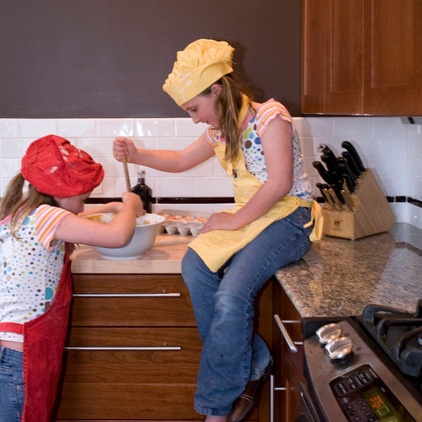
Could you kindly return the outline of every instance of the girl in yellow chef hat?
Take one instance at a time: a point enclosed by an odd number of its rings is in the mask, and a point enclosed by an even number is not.
[[[235,206],[230,210],[212,214],[197,237],[191,242],[182,263],[182,275],[189,289],[203,345],[194,403],[195,411],[204,415],[207,422],[244,421],[253,408],[259,393],[271,370],[271,354],[264,341],[254,330],[254,302],[256,295],[278,269],[300,259],[309,249],[312,241],[321,237],[321,222],[319,207],[312,197],[312,190],[303,169],[299,138],[290,114],[282,104],[272,99],[262,103],[254,102],[234,76],[232,65],[233,48],[226,42],[206,39],[199,39],[177,53],[177,60],[163,87],[178,105],[187,112],[195,123],[205,123],[210,125],[197,140],[181,151],[139,149],[129,138],[117,138],[113,145],[114,157],[120,162],[126,157],[129,162],[168,172],[183,172],[216,155],[234,186]]]

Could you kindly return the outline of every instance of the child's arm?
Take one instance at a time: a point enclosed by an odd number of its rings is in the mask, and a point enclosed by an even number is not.
[[[123,207],[123,202],[108,202],[110,203],[103,204],[87,209],[82,212],[77,215],[79,216],[84,216],[101,213],[117,213],[121,211]],[[144,211],[143,211],[142,215],[146,212]]]
[[[113,218],[110,223],[103,223],[94,221],[71,213],[60,221],[53,238],[71,243],[107,247],[120,247],[126,244],[130,240],[136,225],[136,218],[144,213],[142,202],[139,196],[133,193],[128,192],[124,192],[122,196],[123,201],[120,209]]]

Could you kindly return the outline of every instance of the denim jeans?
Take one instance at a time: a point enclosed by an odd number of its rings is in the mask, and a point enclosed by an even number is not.
[[[313,227],[305,229],[303,227],[310,219],[310,209],[300,208],[289,216],[273,223],[268,227],[250,243],[237,253],[217,272],[211,272],[198,255],[189,248],[182,262],[182,275],[189,290],[199,331],[203,345],[197,381],[197,388],[194,400],[194,407],[197,412],[204,415],[226,415],[230,413],[233,402],[242,392],[249,381],[259,379],[271,359],[270,351],[262,338],[254,332],[254,301],[257,294],[265,284],[278,269],[291,263],[300,260],[310,247],[309,235]]]
[[[23,353],[21,352],[6,348],[0,346],[0,422],[20,422],[23,410],[24,398],[23,363]]]

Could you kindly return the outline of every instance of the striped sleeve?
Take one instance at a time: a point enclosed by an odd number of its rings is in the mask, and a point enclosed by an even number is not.
[[[206,141],[214,148],[217,147],[218,141],[217,130],[210,127],[206,129],[205,134]]]
[[[61,208],[47,205],[42,205],[36,210],[35,221],[35,228],[40,244],[48,250],[51,251],[51,243],[54,238],[55,231],[60,223],[64,217],[68,216],[71,212]]]
[[[260,136],[262,136],[269,124],[279,115],[283,120],[287,121],[292,124],[293,122],[292,118],[285,106],[278,102],[273,100],[270,100],[263,104],[259,109],[257,115],[257,131]]]

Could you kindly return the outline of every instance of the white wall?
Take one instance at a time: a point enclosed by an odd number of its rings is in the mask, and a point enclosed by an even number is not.
[[[106,175],[104,181],[93,193],[92,197],[117,197],[125,188],[122,166],[113,159],[111,149],[113,139],[117,136],[128,136],[133,138],[139,146],[158,149],[181,149],[190,143],[205,127],[201,125],[194,125],[189,118],[164,119],[0,119],[0,193],[3,194],[9,181],[20,169],[20,160],[28,145],[34,140],[47,134],[53,133],[69,139],[74,145],[87,151],[104,166]],[[341,142],[348,139],[360,153],[365,165],[373,170],[386,196],[406,196],[422,201],[422,125],[404,125],[399,117],[308,117],[294,119],[301,136],[306,169],[313,185],[320,180],[311,162],[319,158],[317,147],[322,143],[329,145],[338,156],[341,152]],[[154,197],[224,197],[232,195],[231,183],[214,159],[182,174],[163,173],[147,168],[147,183],[153,190]],[[422,208],[412,204],[394,202],[392,206],[399,222],[407,222],[422,229]],[[203,205],[179,205],[177,208],[212,211],[228,207],[228,205]],[[135,184],[137,166],[129,165],[130,176]],[[154,209],[172,208],[176,206],[159,205]]]

